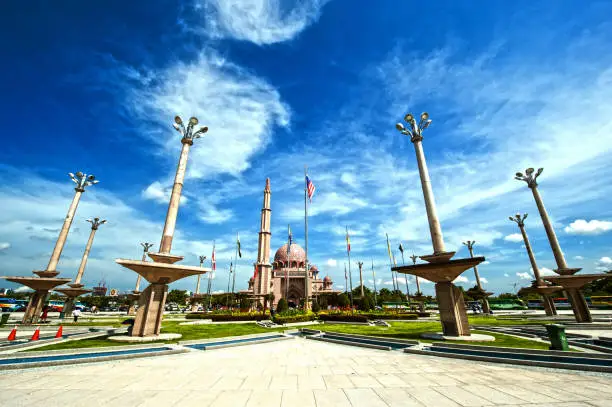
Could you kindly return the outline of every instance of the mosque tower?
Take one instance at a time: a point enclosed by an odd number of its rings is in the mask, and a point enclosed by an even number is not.
[[[261,223],[259,235],[257,261],[256,265],[257,271],[257,275],[253,289],[256,296],[262,296],[270,293],[272,266],[269,261],[270,255],[271,231],[270,232],[271,214],[270,202],[271,198],[270,181],[267,177],[264,195],[263,206],[261,212]]]

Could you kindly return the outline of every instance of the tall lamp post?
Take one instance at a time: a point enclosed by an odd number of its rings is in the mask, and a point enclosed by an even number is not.
[[[195,292],[192,299],[192,306],[191,311],[194,312],[198,311],[199,306],[198,301],[199,300],[204,297],[199,292],[200,288],[200,284],[201,276],[199,273],[197,276],[197,280]],[[201,267],[203,267],[203,265],[207,257],[208,256],[199,256],[200,266]]]
[[[551,316],[557,315],[556,308],[553,299],[550,294],[563,288],[559,286],[551,286],[545,283],[542,278],[531,246],[525,228],[524,222],[528,215],[527,213],[523,214],[518,213],[513,217],[509,217],[509,220],[516,223],[520,230],[535,278],[534,284],[532,286],[530,292],[532,290],[542,295],[546,315]]]
[[[557,266],[554,271],[561,276],[547,276],[542,279],[552,282],[555,285],[559,285],[563,287],[571,303],[573,312],[577,322],[592,322],[592,318],[586,301],[583,294],[580,290],[585,284],[598,279],[606,278],[606,275],[592,274],[575,275],[582,268],[570,268],[568,267],[551,223],[538,190],[537,178],[542,172],[544,168],[539,168],[536,173],[533,167],[525,170],[525,174],[518,172],[515,175],[515,179],[526,182],[532,192],[546,232]]]
[[[59,273],[57,270],[57,265],[59,261],[72,223],[81,197],[87,187],[98,183],[94,175],[88,175],[82,172],[78,172],[74,174],[69,172],[70,179],[76,184],[75,190],[75,194],[70,205],[48,264],[46,270],[32,271],[39,277],[2,277],[9,281],[22,284],[34,290],[26,309],[22,321],[23,324],[37,323],[47,296],[50,290],[65,283],[70,282],[71,278],[55,278]]]
[[[365,295],[364,293],[363,276],[362,272],[363,262],[357,262],[358,268],[359,266],[360,282],[360,295],[362,299]]]
[[[140,297],[140,286],[142,277],[139,273],[136,281],[135,288],[130,295],[128,293],[129,304],[127,312],[127,315],[134,315],[136,310],[135,303]],[[143,252],[141,261],[146,263],[148,253],[150,248],[154,247],[154,244],[146,242],[141,242],[140,244],[143,248]]]
[[[478,289],[479,293],[476,295],[480,296],[483,302],[483,311],[486,315],[490,313],[490,308],[487,297],[491,293],[487,293],[482,287],[481,281],[479,275],[477,266],[475,265],[473,268]],[[473,248],[476,241],[467,241],[462,243],[468,248],[471,258],[474,257],[473,253]]]
[[[195,128],[199,122],[197,118],[191,117],[186,127],[180,117],[176,115],[173,126],[181,135],[182,147],[170,199],[159,249],[159,253],[147,253],[154,262],[146,262],[124,259],[116,259],[117,263],[142,275],[150,284],[142,293],[139,301],[141,305],[137,312],[131,335],[144,337],[159,336],[161,329],[161,324],[169,284],[179,279],[194,275],[200,274],[210,271],[201,267],[174,265],[184,257],[171,254],[172,243],[174,234],[182,190],[185,177],[189,151],[195,139],[199,138],[208,131],[208,127]]]
[[[107,221],[96,217],[96,218],[86,220],[91,224],[91,230],[81,262],[74,283],[68,284],[71,288],[61,288],[54,290],[64,294],[67,298],[61,313],[59,318],[63,318],[66,314],[70,315],[74,306],[74,301],[76,297],[91,291],[83,288],[84,286],[81,282],[83,276],[95,235],[100,225],[105,224]]]
[[[444,337],[470,336],[470,331],[462,293],[460,289],[452,284],[453,280],[469,268],[485,260],[484,257],[450,260],[456,252],[446,252],[440,222],[437,214],[433,192],[424,154],[422,143],[423,138],[422,133],[430,124],[429,113],[422,113],[418,122],[412,114],[408,113],[404,118],[409,127],[396,123],[396,129],[402,134],[409,137],[414,146],[428,221],[433,249],[433,254],[419,257],[429,264],[419,264],[396,266],[391,270],[421,277],[436,283],[436,294],[439,306]]]

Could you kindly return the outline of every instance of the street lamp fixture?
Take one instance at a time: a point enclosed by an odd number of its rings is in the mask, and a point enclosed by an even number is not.
[[[196,132],[193,131],[194,127],[199,123],[198,119],[195,117],[191,117],[186,128],[185,127],[182,120],[180,116],[176,116],[173,125],[174,128],[183,136],[183,140],[186,141],[193,142],[193,139],[199,138],[208,131],[208,127],[204,126],[199,128]]]
[[[406,114],[404,119],[410,126],[409,128],[405,127],[402,123],[396,123],[396,129],[401,133],[405,135],[410,136],[412,142],[418,141],[422,140],[422,131],[424,130],[431,124],[432,120],[429,119],[429,115],[427,112],[423,112],[420,117],[420,121],[418,123],[414,117],[411,113]]]

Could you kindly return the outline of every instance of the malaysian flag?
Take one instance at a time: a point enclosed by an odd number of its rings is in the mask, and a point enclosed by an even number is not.
[[[256,263],[254,263],[254,274],[253,278],[256,279],[258,274],[258,268]]]
[[[212,261],[212,270],[215,271],[216,269],[216,258],[215,251],[215,247],[213,244],[212,258],[211,263]]]
[[[311,201],[312,196],[313,196],[316,189],[315,186],[308,176],[306,176],[306,185],[307,195],[310,201]]]
[[[348,230],[348,226],[346,229],[346,238],[347,248],[347,252],[349,252],[349,254],[351,250],[350,239]]]

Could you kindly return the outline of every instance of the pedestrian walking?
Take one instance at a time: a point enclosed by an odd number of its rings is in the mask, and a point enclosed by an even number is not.
[[[49,308],[46,304],[43,308],[43,310],[40,319],[42,323],[46,323],[48,322],[47,317],[48,319],[48,314]]]
[[[78,319],[81,313],[80,309],[76,308],[72,311],[72,313],[74,321],[74,323],[77,323],[78,321]]]

